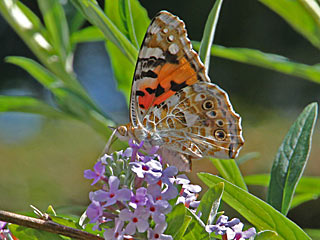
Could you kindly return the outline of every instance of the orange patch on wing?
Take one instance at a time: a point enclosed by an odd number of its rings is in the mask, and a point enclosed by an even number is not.
[[[172,81],[178,85],[183,83],[188,86],[192,85],[198,81],[197,74],[193,68],[191,67],[186,58],[182,57],[179,61],[179,64],[175,64],[167,63],[161,66],[156,67],[153,71],[159,76],[155,81],[151,83],[147,81],[139,86],[139,90],[144,92],[145,96],[139,96],[138,100],[139,104],[144,106],[143,109],[148,110],[152,106],[158,105],[160,104],[170,97],[176,93],[172,89]],[[159,84],[164,90],[162,94],[157,97],[155,96],[155,92],[150,94],[146,91],[146,87],[155,90]]]

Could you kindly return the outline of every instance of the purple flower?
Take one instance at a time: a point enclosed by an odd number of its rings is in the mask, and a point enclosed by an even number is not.
[[[132,171],[136,173],[139,178],[145,178],[145,179],[149,184],[153,184],[158,182],[162,175],[162,166],[160,162],[155,160],[151,160],[148,162],[132,162],[130,163]]]
[[[158,239],[165,240],[171,240],[173,239],[172,236],[163,234],[163,233],[167,227],[167,223],[165,221],[164,223],[158,224],[156,225],[154,229],[149,229],[148,232],[148,239],[151,240],[160,240]]]
[[[224,215],[221,215],[218,219],[215,225],[207,225],[206,227],[206,231],[210,233],[213,232],[215,232],[216,235],[222,235],[226,234],[227,230],[236,225],[240,223],[240,220],[236,218],[232,219],[233,220],[228,221],[228,217]]]
[[[128,158],[132,156],[132,150],[133,152],[132,148],[128,147],[122,154],[122,157]]]
[[[144,142],[142,140],[139,145],[134,143],[132,139],[129,140],[129,145],[132,149],[131,161],[133,162],[136,161],[137,154],[140,148],[141,149],[142,147]]]
[[[90,185],[93,185],[99,181],[100,180],[104,178],[105,168],[102,163],[103,162],[99,161],[95,164],[94,169],[94,171],[90,170],[85,170],[84,173],[84,177],[88,179],[94,179],[93,183]]]
[[[148,208],[155,223],[157,223],[157,224],[165,222],[165,214],[169,213],[172,209],[171,205],[165,200],[160,200],[154,201],[152,196],[150,195],[148,195],[148,199],[147,208]]]
[[[168,200],[176,198],[178,194],[178,190],[177,189],[174,185],[170,185],[166,187],[162,192],[161,187],[159,184],[149,184],[147,188],[148,194],[150,194],[153,198],[153,200]]]
[[[0,221],[0,230],[1,230],[6,226],[7,222]]]
[[[148,210],[142,206],[138,206],[134,213],[129,210],[129,209],[122,209],[119,215],[120,220],[129,222],[125,229],[125,233],[131,235],[135,234],[136,230],[138,230],[138,232],[144,232],[148,229],[149,225],[148,220],[150,214]]]
[[[168,167],[162,171],[161,181],[166,184],[168,185],[172,185],[174,182],[175,181],[174,176],[178,173],[178,169],[174,166],[170,166]]]
[[[103,190],[99,190],[93,193],[92,199],[99,202],[106,202],[103,207],[109,206],[114,204],[118,201],[129,201],[131,196],[131,190],[125,188],[123,189],[117,189],[119,188],[120,180],[115,176],[110,176],[108,181],[109,185],[109,191],[107,192]]]
[[[102,217],[103,213],[103,208],[99,202],[93,200],[91,204],[88,207],[86,211],[86,214],[89,219],[90,219],[90,223],[95,223]]]
[[[249,239],[250,238],[256,235],[256,231],[253,227],[245,231],[242,231],[244,224],[240,222],[239,223],[231,227],[232,228],[227,230],[227,235],[228,239],[241,240]]]
[[[100,159],[102,163],[107,165],[108,164],[109,164],[107,160],[107,159],[111,159],[109,160],[114,161],[113,156],[112,155],[104,154]]]
[[[148,200],[146,195],[147,193],[147,189],[143,187],[140,187],[140,188],[136,190],[136,194],[134,195],[132,192],[132,196],[131,196],[129,205],[134,208],[137,208],[137,206],[143,206],[147,203],[147,199]]]
[[[110,229],[106,229],[104,233],[104,238],[110,240],[122,240],[124,236],[124,230],[123,228],[124,224],[125,223],[118,218],[116,218],[115,221],[115,227]]]

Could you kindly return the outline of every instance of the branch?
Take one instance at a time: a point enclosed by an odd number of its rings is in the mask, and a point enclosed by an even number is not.
[[[54,233],[59,234],[73,238],[81,240],[103,240],[104,238],[98,236],[90,233],[69,227],[56,223],[50,220],[44,220],[36,218],[24,216],[22,215],[0,210],[0,220],[3,221],[23,226],[36,229]]]

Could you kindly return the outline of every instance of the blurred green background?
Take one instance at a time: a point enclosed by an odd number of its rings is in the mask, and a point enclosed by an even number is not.
[[[93,166],[96,159],[100,154],[105,144],[105,140],[88,126],[74,120],[49,119],[45,117],[19,113],[6,113],[0,115],[0,209],[15,211],[30,211],[29,205],[32,204],[43,210],[50,204],[57,208],[72,206],[86,206],[88,202],[88,193],[91,189],[89,181],[83,178],[83,171]],[[277,149],[292,123],[306,105],[320,99],[320,85],[305,80],[271,71],[215,57],[211,59],[210,76],[212,81],[228,92],[234,108],[242,117],[244,137],[246,142],[240,156],[250,152],[259,152],[260,156],[243,163],[240,168],[244,175],[262,173],[269,173]],[[319,52],[306,40],[296,32],[280,17],[260,3],[252,0],[236,1],[228,0],[223,4],[214,43],[229,47],[246,47],[282,55],[300,63],[315,64],[320,62]],[[74,60],[76,73],[95,100],[120,124],[127,120],[127,110],[124,98],[120,93],[116,93],[108,59],[102,43],[79,44]],[[51,96],[29,75],[18,67],[4,62],[4,57],[14,55],[35,58],[23,42],[0,16],[0,95],[22,95],[33,96],[52,102]],[[165,9],[177,15],[184,20],[191,40],[201,40],[203,29],[213,1],[202,0],[200,4],[190,0],[168,1],[150,1],[144,0],[140,3],[147,9],[151,19],[158,11]],[[320,228],[320,221],[313,221],[320,218],[320,200],[313,200],[291,210],[288,216],[302,227]],[[313,147],[304,175],[319,176],[320,134],[318,122],[313,139]],[[206,160],[193,162],[193,172],[203,171],[216,172],[213,166]],[[36,1],[21,1],[37,13],[40,13]],[[253,187],[249,189],[262,198],[265,198],[265,190]],[[71,12],[75,9],[65,0],[67,12]],[[198,179],[192,174],[193,181],[199,183]]]

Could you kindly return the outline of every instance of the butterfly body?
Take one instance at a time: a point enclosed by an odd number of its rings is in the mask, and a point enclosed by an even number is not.
[[[190,171],[191,159],[200,158],[206,156],[211,156],[223,158],[235,158],[243,143],[239,115],[234,112],[226,93],[216,85],[211,83],[197,54],[192,48],[182,21],[168,12],[161,11],[152,21],[148,29],[138,57],[132,88],[130,106],[130,124],[118,127],[118,136],[124,138],[131,138],[139,142],[143,141],[145,150],[149,149],[153,146],[160,146],[159,151],[165,161],[176,166],[182,171]]]

